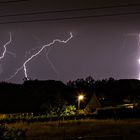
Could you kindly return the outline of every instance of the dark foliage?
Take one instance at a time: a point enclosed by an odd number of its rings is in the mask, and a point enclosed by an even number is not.
[[[25,140],[26,136],[25,135],[26,131],[21,129],[17,129],[13,127],[13,128],[10,129],[3,124],[0,124],[0,140]]]
[[[25,80],[23,84],[16,84],[1,82],[0,85],[0,113],[32,112],[37,113],[42,113],[46,112],[47,108],[49,111],[49,106],[53,107],[57,107],[56,106],[60,108],[64,105],[73,105],[77,106],[77,95],[82,92],[84,93],[85,97],[84,102],[81,102],[81,107],[83,107],[84,108],[89,101],[93,94],[94,93],[95,93],[98,99],[99,99],[103,106],[116,105],[122,103],[124,99],[126,99],[130,102],[139,102],[140,98],[140,81],[138,80],[133,79],[123,80],[116,80],[112,78],[107,79],[103,80],[98,80],[96,81],[90,76],[85,79],[78,79],[74,81],[68,81],[67,85],[59,81],[50,80],[46,81],[30,80]]]

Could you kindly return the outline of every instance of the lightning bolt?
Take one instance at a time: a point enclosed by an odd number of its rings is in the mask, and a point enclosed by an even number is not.
[[[50,50],[51,52],[51,47],[47,50],[46,50],[45,54],[46,52],[46,58],[48,61],[52,69],[56,74],[57,75],[57,79],[59,79],[59,75],[58,72],[53,63],[50,59],[49,56]]]
[[[140,34],[136,33],[128,33],[130,34],[126,34],[126,36],[135,36],[138,38],[137,41],[138,39],[137,44],[140,50]],[[123,45],[124,43],[123,48],[125,48],[126,39],[128,38],[125,38],[124,42]],[[137,60],[139,64],[140,66],[140,58]],[[139,74],[138,78],[140,81],[140,71]],[[140,56],[140,51],[139,54]]]
[[[138,34],[138,46],[140,49],[140,34]],[[140,57],[138,60],[138,61],[140,65]],[[139,81],[140,79],[140,72],[139,74]]]
[[[12,55],[14,57],[16,57],[16,54],[7,50],[7,54]]]
[[[0,57],[0,61],[4,58],[7,51],[7,45],[9,45],[11,43],[12,39],[11,32],[9,32],[9,41],[5,43],[3,47],[4,47],[4,50],[1,56]]]
[[[50,60],[49,55],[50,52],[52,48],[50,47],[47,49],[48,48],[44,49],[44,50],[46,57],[47,60],[52,69],[56,75],[57,77],[58,80],[59,78],[59,73],[56,68],[52,61]],[[37,36],[33,35],[35,39],[36,39],[39,44],[39,45],[43,45],[42,44],[40,40]],[[33,49],[32,48],[32,50],[33,50]]]
[[[40,49],[39,51],[38,51],[34,54],[29,57],[23,64],[20,68],[18,68],[16,72],[9,78],[6,80],[10,80],[17,75],[18,72],[23,69],[24,71],[24,73],[25,79],[29,80],[27,70],[27,65],[31,60],[39,55],[45,48],[50,47],[56,43],[57,42],[66,44],[67,42],[73,38],[73,35],[70,31],[70,37],[67,39],[66,40],[54,39],[51,43],[43,45]]]

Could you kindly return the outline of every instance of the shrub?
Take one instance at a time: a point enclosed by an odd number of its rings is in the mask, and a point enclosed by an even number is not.
[[[0,140],[25,140],[25,133],[26,131],[21,129],[17,129],[13,127],[13,128],[10,129],[3,124],[0,124]]]

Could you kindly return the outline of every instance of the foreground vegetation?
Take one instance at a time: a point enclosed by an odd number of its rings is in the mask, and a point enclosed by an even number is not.
[[[9,129],[13,127],[14,127],[17,129],[22,129],[26,130],[26,132],[27,140],[47,140],[45,139],[52,140],[60,140],[77,138],[78,137],[82,139],[82,137],[108,137],[106,136],[114,137],[114,138],[118,136],[123,139],[128,140],[133,140],[131,139],[138,140],[140,139],[140,120],[115,120],[109,119],[111,120],[98,120],[94,119],[90,120],[86,119],[87,120],[71,120],[63,121],[57,122],[59,121],[39,122],[29,123],[25,122],[21,122],[9,124],[6,125]]]
[[[118,136],[120,140],[122,139],[129,140],[135,139],[140,139],[140,130],[139,132],[140,124],[140,81],[132,79],[128,80],[116,80],[112,78],[99,81],[95,81],[92,77],[88,77],[85,79],[78,79],[75,81],[69,81],[67,85],[59,81],[55,81],[51,80],[47,81],[29,80],[25,80],[23,84],[21,85],[9,83],[4,82],[0,83],[0,88],[2,92],[0,94],[0,122],[2,130],[0,132],[2,137],[0,139],[20,140],[25,138],[25,133],[26,131],[27,140],[32,140],[38,139],[43,140],[58,140],[71,139],[74,137],[80,137],[81,139],[84,137],[104,137],[109,136],[115,140],[114,136]],[[83,100],[78,100],[79,94],[84,96]],[[131,105],[131,108],[127,106],[125,105]]]
[[[14,128],[16,127],[9,128],[4,124],[0,124],[0,140],[25,140],[26,135],[25,134],[26,130],[24,130],[20,128]]]

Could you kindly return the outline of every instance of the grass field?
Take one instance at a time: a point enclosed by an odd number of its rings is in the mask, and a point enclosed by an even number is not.
[[[82,139],[82,137],[92,137],[93,140],[98,138],[98,140],[102,140],[105,139],[106,136],[121,136],[123,140],[139,140],[140,138],[140,120],[70,120],[68,121],[63,121],[59,122],[55,121],[43,122],[37,122],[31,123],[23,122],[19,122],[11,124],[7,124],[8,128],[13,127],[25,129],[27,130],[26,134],[27,136],[27,140],[63,140],[72,139],[74,140],[73,137],[78,137]],[[115,137],[111,139],[115,140]]]

